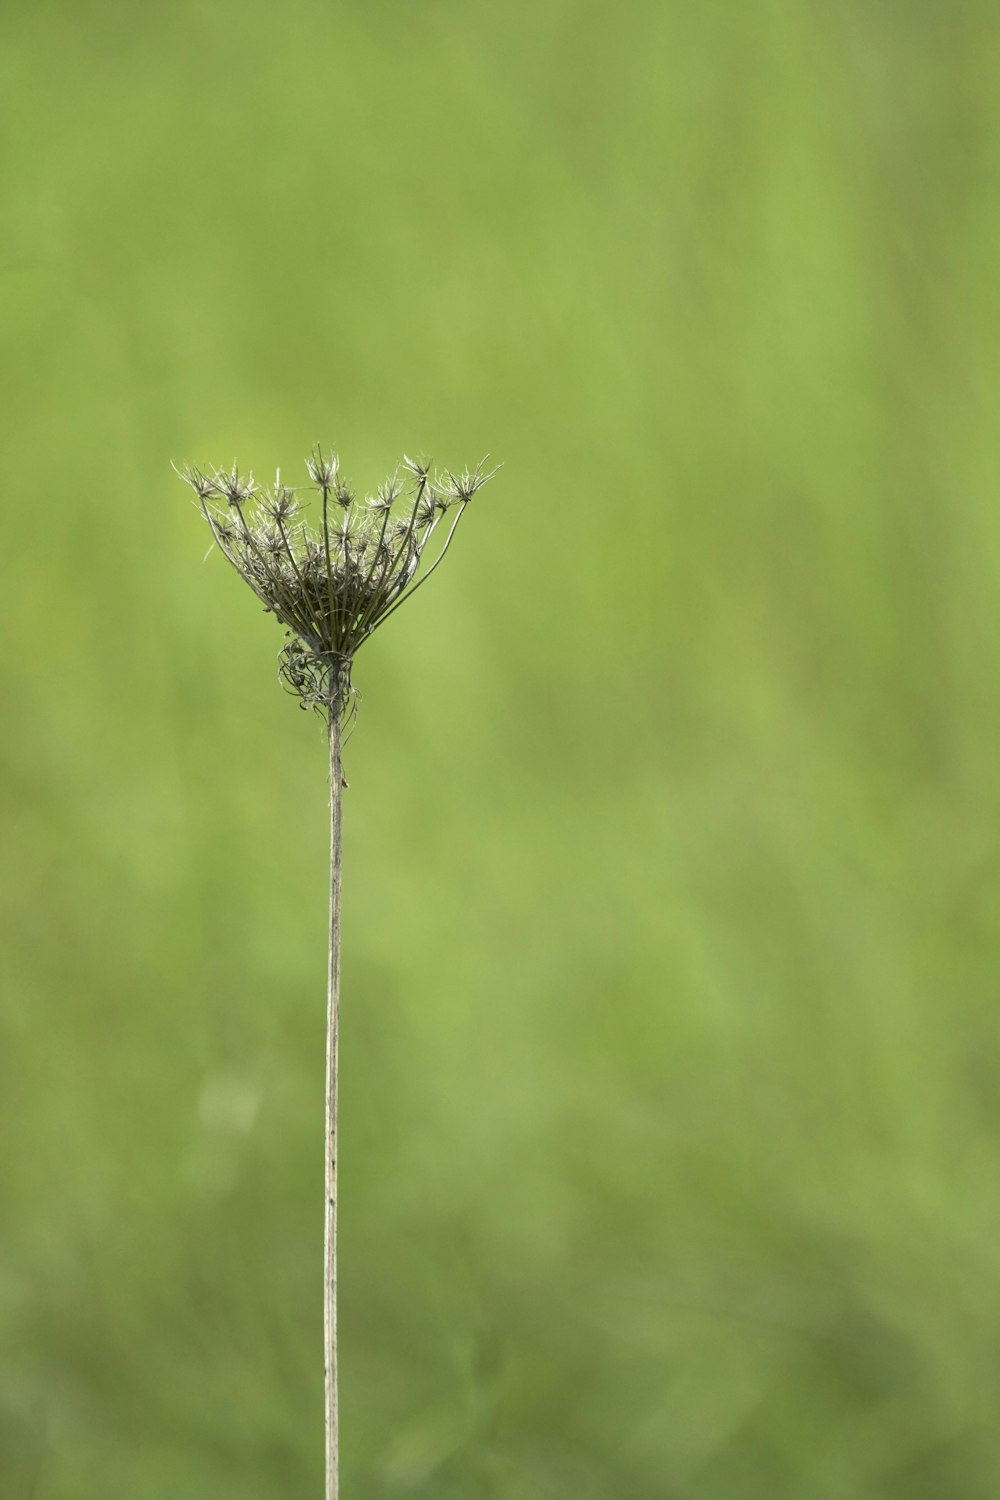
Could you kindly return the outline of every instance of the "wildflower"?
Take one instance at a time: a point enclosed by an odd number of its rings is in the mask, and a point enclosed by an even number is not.
[[[191,466],[177,472],[193,489],[219,549],[264,605],[289,631],[289,641],[280,654],[279,674],[286,687],[300,698],[303,707],[313,707],[331,719],[345,717],[356,701],[351,675],[355,653],[387,617],[427,579],[443,559],[465,507],[492,475],[481,462],[477,469],[430,480],[430,465],[405,457],[393,477],[371,499],[359,504],[351,487],[340,477],[338,457],[317,447],[306,461],[308,477],[323,499],[318,531],[299,519],[300,502],[296,491],[282,482],[279,471],[272,486],[261,487],[236,467],[205,473]],[[420,577],[420,565],[445,512],[454,506],[457,511],[444,539]],[[336,522],[329,513],[331,497],[343,512]]]
[[[320,492],[322,506],[319,530],[301,519],[297,492],[282,483],[279,470],[273,486],[260,488],[234,464],[230,471],[177,470],[194,491],[219,549],[265,607],[286,629],[279,660],[280,679],[304,708],[315,707],[327,720],[330,764],[330,928],[327,1009],[327,1077],[325,1133],[324,1320],[326,1468],[326,1500],[339,1500],[339,1427],[337,1327],[337,1123],[342,861],[342,722],[357,702],[350,678],[355,654],[372,633],[431,576],[446,554],[466,506],[491,476],[481,463],[476,469],[431,480],[429,464],[407,459],[373,499],[357,504],[351,488],[339,476],[338,459],[318,446],[305,462],[312,488]],[[421,574],[420,566],[446,512],[456,509],[443,543],[433,544],[430,563]],[[331,497],[343,512],[334,522],[329,514]]]

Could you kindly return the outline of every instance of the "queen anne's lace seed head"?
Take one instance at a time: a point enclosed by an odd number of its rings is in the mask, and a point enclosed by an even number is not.
[[[473,470],[431,477],[429,465],[405,457],[395,475],[370,499],[360,504],[340,474],[337,457],[317,447],[306,461],[311,487],[321,498],[321,526],[315,530],[301,519],[298,493],[276,477],[273,487],[260,486],[236,468],[205,473],[189,466],[179,473],[194,491],[219,548],[265,606],[286,628],[287,643],[279,655],[279,674],[286,687],[300,698],[303,708],[311,706],[328,716],[345,716],[355,701],[350,675],[354,656],[367,637],[425,580],[444,557],[466,506],[496,471],[485,469],[485,460]],[[435,533],[439,538],[431,564],[419,575],[420,562]],[[441,524],[448,509],[456,509],[446,529]]]

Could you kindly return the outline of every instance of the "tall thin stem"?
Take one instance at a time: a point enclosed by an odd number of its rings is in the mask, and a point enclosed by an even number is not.
[[[337,1147],[339,992],[342,869],[342,791],[341,726],[338,702],[330,704],[329,723],[330,794],[330,882],[326,1097],[326,1184],[324,1260],[325,1403],[326,1433],[326,1500],[339,1500],[338,1453],[337,1281]]]

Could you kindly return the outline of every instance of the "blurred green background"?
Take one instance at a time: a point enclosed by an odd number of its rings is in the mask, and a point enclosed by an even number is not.
[[[277,629],[217,556],[169,461],[230,462],[297,476],[313,442],[332,444],[363,491],[414,450],[460,465],[490,452],[506,466],[467,518],[446,569],[358,658],[361,718],[348,752],[342,1126],[341,1283],[344,1495],[354,1500],[994,1500],[1000,1489],[1000,1044],[998,1031],[1000,506],[996,393],[1000,370],[1000,17],[992,0],[786,0],[469,5],[450,0],[39,3],[4,6],[0,389],[3,402],[0,968],[0,1495],[5,1500],[305,1500],[322,1492],[321,1205],[327,827],[323,731],[276,687]]]

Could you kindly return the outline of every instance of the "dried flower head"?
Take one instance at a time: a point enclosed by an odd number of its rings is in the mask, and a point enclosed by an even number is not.
[[[314,530],[302,517],[298,493],[276,477],[273,486],[260,486],[236,468],[205,473],[191,466],[177,472],[193,489],[219,548],[270,613],[285,625],[288,643],[280,653],[280,675],[286,687],[300,698],[303,709],[310,706],[329,716],[343,717],[355,703],[351,672],[355,653],[373,631],[428,579],[445,556],[466,506],[496,471],[485,469],[485,460],[472,471],[431,477],[430,466],[404,457],[400,469],[373,497],[359,504],[339,473],[338,459],[317,447],[306,462],[312,490],[321,497],[321,526]],[[420,564],[436,534],[432,562],[420,572]],[[448,528],[440,527],[444,515],[455,509]],[[331,515],[331,501],[341,513]]]

